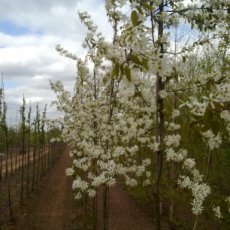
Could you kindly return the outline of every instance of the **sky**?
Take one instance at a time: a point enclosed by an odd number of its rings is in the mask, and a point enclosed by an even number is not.
[[[59,115],[54,106],[50,107],[51,102],[55,100],[55,95],[50,88],[49,81],[54,81],[61,80],[66,88],[71,91],[76,74],[75,61],[59,55],[55,49],[56,45],[59,44],[79,57],[83,57],[85,52],[81,45],[84,39],[86,31],[85,27],[81,23],[78,17],[77,11],[86,11],[91,15],[94,22],[105,37],[110,38],[112,34],[112,29],[108,22],[104,7],[104,0],[1,0],[0,15],[0,74],[3,74],[5,93],[5,97],[8,107],[8,123],[15,124],[20,120],[19,109],[24,95],[28,106],[31,101],[33,109],[38,103],[41,111],[47,103],[48,106],[47,115],[50,118],[55,118]],[[186,34],[189,32],[185,30]]]
[[[31,101],[33,108],[38,103],[41,110],[43,110],[44,105],[48,104],[47,116],[53,118],[57,116],[56,108],[48,106],[55,100],[55,95],[50,88],[49,80],[61,80],[67,89],[71,91],[73,84],[76,70],[74,61],[59,55],[55,49],[55,45],[59,44],[78,56],[83,57],[85,52],[81,46],[85,36],[86,30],[78,18],[77,11],[87,11],[92,17],[96,25],[98,25],[100,31],[107,37],[112,31],[106,19],[103,0],[1,0],[0,15],[0,71],[3,75],[5,92],[5,97],[8,107],[8,121],[13,124],[20,120],[19,108],[22,103],[22,97],[25,97],[27,104]]]

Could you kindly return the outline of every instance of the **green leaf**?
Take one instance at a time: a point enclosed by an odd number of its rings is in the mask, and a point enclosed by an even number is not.
[[[117,78],[119,75],[119,73],[120,67],[118,63],[115,63],[115,64],[112,71],[112,76]]]
[[[189,130],[191,137],[191,139],[192,143],[197,144],[199,143],[201,139],[201,135],[200,133],[201,129],[200,126],[195,126],[191,129],[190,127],[190,132]]]
[[[138,65],[142,65],[142,63],[136,55],[132,54],[131,53],[130,58],[134,63]]]
[[[215,107],[215,109],[219,111],[224,110],[224,105],[220,104],[222,103],[217,102],[213,102],[213,103]]]
[[[210,106],[207,106],[207,107],[204,114],[204,122],[205,126],[208,126],[209,127],[212,120],[213,120],[213,116],[214,116],[213,112]]]
[[[124,67],[121,63],[120,68],[120,72],[122,76],[124,73]]]
[[[146,70],[149,70],[148,61],[148,59],[144,58],[142,60],[143,65]]]
[[[136,6],[136,10],[137,9],[139,13],[142,13],[142,7],[140,6]]]
[[[219,114],[215,113],[212,109],[210,105],[206,108],[204,115],[204,123],[205,127],[212,130],[215,135],[217,135],[220,130],[221,126],[221,122],[219,122],[221,119]]]
[[[126,65],[124,71],[125,69],[125,73],[127,80],[131,82],[131,71],[129,67],[127,66]]]
[[[150,5],[145,2],[143,2],[142,5],[146,8],[152,11],[154,10],[154,7]]]
[[[186,61],[186,56],[182,56],[182,60],[184,64]]]
[[[137,26],[138,24],[138,15],[136,10],[133,10],[131,14],[131,18],[133,26]]]
[[[220,130],[221,124],[218,120],[212,120],[214,121],[210,122],[210,127],[215,135],[217,135],[218,134]]]

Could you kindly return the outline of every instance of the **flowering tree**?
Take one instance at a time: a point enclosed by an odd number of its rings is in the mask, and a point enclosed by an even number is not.
[[[123,176],[126,183],[131,186],[136,186],[139,181],[146,185],[151,185],[154,189],[153,195],[156,206],[155,216],[157,229],[161,229],[161,218],[163,198],[162,177],[173,185],[178,185],[182,189],[190,189],[192,197],[192,213],[196,216],[194,230],[198,225],[198,216],[203,212],[205,199],[212,192],[208,182],[213,152],[220,148],[224,136],[229,136],[229,81],[227,77],[227,55],[229,34],[222,31],[220,27],[228,28],[228,17],[229,5],[224,1],[209,1],[187,4],[183,1],[121,1],[107,0],[105,6],[108,18],[114,30],[113,40],[109,42],[100,34],[87,13],[79,13],[80,18],[88,30],[83,46],[89,51],[83,61],[60,46],[56,46],[59,53],[76,61],[77,65],[77,74],[73,95],[66,91],[60,82],[50,84],[57,95],[59,109],[64,112],[64,125],[63,138],[70,146],[70,154],[73,158],[73,166],[67,170],[67,175],[73,176],[73,189],[77,199],[86,194],[91,197],[95,197],[99,186],[104,185],[104,229],[108,229],[108,197],[109,187],[115,184],[118,177]],[[189,25],[197,31],[209,32],[210,37],[202,37],[177,51],[170,52],[170,38],[171,28],[182,24]],[[213,39],[213,45],[219,44],[218,51],[223,60],[213,66],[208,62],[204,55],[197,51],[199,47],[205,47]],[[194,132],[199,137],[199,141],[207,150],[208,162],[200,162],[199,155],[194,153]],[[200,67],[193,71],[193,76],[188,70],[195,50],[200,59],[197,63]],[[221,210],[218,204],[212,204],[213,210],[218,218],[222,217]],[[128,18],[123,10],[131,6],[131,14]],[[206,172],[198,170],[199,166],[207,165]],[[170,215],[173,215],[173,204],[170,204]],[[170,167],[163,167],[164,158]],[[94,199],[94,213],[96,213],[96,199]],[[217,35],[216,31],[222,34],[221,38]],[[205,180],[201,173],[207,174]],[[93,229],[97,229],[95,220]],[[169,185],[170,189],[174,186]]]

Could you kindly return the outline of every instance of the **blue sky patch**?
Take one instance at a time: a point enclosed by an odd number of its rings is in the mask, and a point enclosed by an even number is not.
[[[5,81],[5,83],[4,84],[6,88],[14,88],[18,86],[18,84],[12,81]]]
[[[14,88],[18,86],[18,85],[15,81],[7,80],[3,79],[3,85],[5,89],[12,88]]]
[[[5,21],[0,21],[0,32],[11,35],[21,35],[33,33],[35,32],[30,32],[32,31],[28,28],[23,26],[20,26],[11,21],[7,20],[3,20]],[[35,34],[40,34],[39,32]]]

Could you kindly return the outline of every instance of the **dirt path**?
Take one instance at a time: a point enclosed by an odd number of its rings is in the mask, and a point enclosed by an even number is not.
[[[10,230],[69,230],[73,229],[73,222],[76,215],[76,209],[78,209],[74,200],[71,188],[71,179],[65,175],[65,169],[69,166],[71,161],[67,153],[62,155],[51,170],[43,179],[38,190],[34,192],[33,197],[28,203],[29,204],[16,215],[16,223],[8,228]],[[132,198],[124,191],[120,185],[115,186],[110,188],[110,230],[151,230],[155,229],[151,216],[142,211],[142,209],[137,206]],[[102,230],[102,198],[100,194],[98,199],[99,209],[99,216],[98,230]]]
[[[71,189],[71,179],[65,175],[65,170],[70,164],[70,159],[68,154],[62,154],[58,160],[55,165],[47,175],[43,179],[41,184],[36,192],[34,192],[32,200],[30,201],[28,205],[16,219],[16,224],[8,229],[15,230],[68,230],[72,229],[72,223],[74,216],[74,209],[77,207],[74,207],[75,201],[74,203],[73,195]]]
[[[116,186],[110,188],[110,211],[109,230],[151,230],[155,229],[153,221],[151,217],[140,209],[135,203],[133,199],[130,197],[128,193],[124,191],[120,185],[116,185]],[[99,211],[102,212],[102,210]]]

